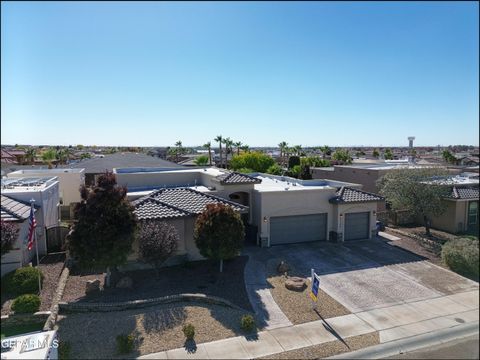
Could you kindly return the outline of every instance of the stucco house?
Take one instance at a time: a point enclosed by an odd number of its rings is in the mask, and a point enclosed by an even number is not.
[[[247,175],[212,167],[201,169],[152,169],[140,168],[114,169],[118,184],[128,188],[128,197],[133,203],[137,216],[141,219],[153,219],[164,220],[173,224],[177,229],[181,237],[179,248],[188,258],[195,259],[200,258],[193,241],[193,226],[195,218],[205,207],[206,203],[221,202],[231,206],[240,213],[246,225],[255,231],[254,238],[257,245],[265,247],[281,244],[316,241],[349,241],[371,238],[375,233],[377,203],[385,200],[381,197],[361,190],[361,185],[330,180],[300,180],[292,178],[258,173]]]
[[[2,188],[1,201],[1,217],[3,221],[9,221],[18,224],[20,230],[18,239],[13,250],[1,257],[1,272],[2,276],[6,273],[18,268],[26,265],[31,261],[35,254],[35,248],[29,251],[25,246],[25,241],[28,231],[28,219],[30,208],[30,200],[34,198],[35,216],[37,224],[36,232],[39,254],[42,255],[47,253],[47,229],[57,225],[58,224],[59,188],[59,183],[56,177],[50,178],[32,178],[2,179],[1,184]]]

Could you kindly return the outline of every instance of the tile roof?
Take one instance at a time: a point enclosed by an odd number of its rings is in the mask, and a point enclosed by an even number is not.
[[[458,188],[455,186],[451,188],[453,189],[452,190],[448,197],[450,198],[457,199],[479,199],[479,188]]]
[[[208,194],[203,193],[189,188],[168,188],[157,190],[146,196],[132,202],[135,208],[135,212],[140,219],[150,219],[171,218],[193,216],[200,214],[205,208],[207,204],[222,204],[231,206],[235,211],[246,212],[248,207]]]
[[[329,202],[335,204],[348,203],[371,202],[382,201],[385,199],[378,195],[360,190],[348,187],[342,187],[336,192],[336,196],[330,199]]]
[[[227,172],[227,173],[217,176],[216,179],[220,180],[221,185],[222,184],[256,184],[261,183],[261,179],[256,178],[248,175],[235,172]]]
[[[165,218],[178,218],[180,217],[191,216],[191,214],[187,212],[177,208],[173,207],[158,200],[148,197],[137,200],[134,203],[135,208],[134,212],[139,220],[143,220]]]
[[[111,171],[115,168],[142,167],[173,168],[182,168],[184,166],[149,155],[126,152],[124,153],[117,153],[95,158],[86,159],[72,165],[71,168],[85,168],[85,173],[100,173],[105,172],[105,170]]]
[[[1,195],[1,220],[6,221],[23,221],[29,217],[30,209],[30,205],[26,203],[15,200],[5,195]]]

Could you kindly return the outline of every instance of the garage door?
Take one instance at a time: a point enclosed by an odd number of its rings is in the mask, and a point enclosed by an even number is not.
[[[345,215],[345,235],[344,237],[345,241],[351,240],[368,239],[369,237],[369,212],[363,212],[359,213],[349,213]]]
[[[305,242],[326,240],[327,213],[324,214],[303,215],[297,216],[293,216],[271,217],[270,222],[270,245]]]

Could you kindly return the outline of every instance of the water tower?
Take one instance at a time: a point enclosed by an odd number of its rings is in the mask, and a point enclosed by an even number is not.
[[[411,136],[409,137],[408,138],[409,144],[409,148],[412,149],[413,147],[413,142],[415,139],[415,137]]]

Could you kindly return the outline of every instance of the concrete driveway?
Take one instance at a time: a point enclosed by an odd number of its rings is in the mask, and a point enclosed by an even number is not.
[[[378,239],[355,241],[339,244],[324,242],[297,244],[278,246],[255,250],[253,255],[256,261],[263,261],[273,258],[283,259],[294,266],[301,276],[308,277],[312,267],[320,277],[320,287],[331,296],[348,308],[352,313],[388,306],[444,296],[478,289],[478,283],[470,280],[437,266],[410,252],[390,245]]]

